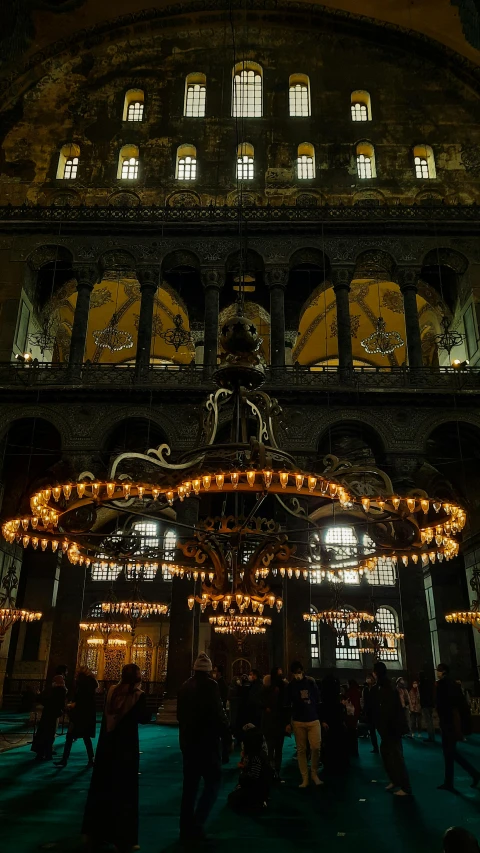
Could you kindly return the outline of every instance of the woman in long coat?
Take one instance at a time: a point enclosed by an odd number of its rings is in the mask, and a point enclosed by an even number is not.
[[[139,754],[138,724],[150,722],[151,714],[147,709],[145,693],[140,689],[141,671],[134,663],[123,667],[120,684],[109,689],[107,697],[84,816],[82,832],[95,843],[113,843],[119,851],[131,851],[138,843],[138,788]]]
[[[95,694],[98,687],[98,683],[93,674],[87,667],[80,667],[77,673],[75,684],[73,701],[67,705],[70,721],[66,737],[63,756],[57,766],[66,766],[74,740],[82,738],[86,748],[88,759],[88,767],[93,767],[94,755],[92,740],[95,736],[96,730],[96,711]]]
[[[36,753],[36,760],[51,760],[54,742],[58,724],[58,719],[64,711],[67,692],[65,684],[66,666],[59,666],[56,670],[56,674],[50,687],[45,689],[40,700],[43,707],[42,713],[37,730],[33,738],[31,750]]]

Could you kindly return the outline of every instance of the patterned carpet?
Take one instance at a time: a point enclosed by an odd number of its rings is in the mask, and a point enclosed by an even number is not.
[[[291,741],[287,740],[284,761],[285,784],[274,791],[268,812],[257,818],[240,818],[229,811],[224,802],[237,777],[236,754],[225,771],[222,790],[209,826],[215,850],[236,853],[247,850],[264,853],[293,853],[320,849],[329,853],[387,853],[441,853],[443,831],[451,825],[462,825],[480,837],[480,792],[470,789],[470,779],[459,769],[456,779],[459,796],[435,790],[443,777],[441,747],[406,741],[405,752],[415,794],[412,800],[399,800],[383,791],[386,781],[379,756],[371,754],[369,742],[360,741],[360,755],[347,776],[329,779],[323,788],[298,791],[299,780]],[[41,850],[70,853],[81,849],[79,830],[89,779],[83,743],[74,744],[70,764],[60,771],[51,764],[34,764],[28,744],[0,754],[0,848],[2,852],[31,853]],[[181,756],[178,749],[176,730],[152,724],[141,728],[140,839],[142,853],[178,852],[178,817],[181,788]],[[480,736],[473,736],[468,743],[460,746],[480,769]],[[57,748],[61,753],[64,737],[58,737]],[[0,734],[6,730],[0,713]]]

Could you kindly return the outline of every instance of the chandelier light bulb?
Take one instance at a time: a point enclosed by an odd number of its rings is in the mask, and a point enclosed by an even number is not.
[[[416,502],[414,498],[407,498],[406,501],[407,506],[410,512],[414,512],[415,508]]]
[[[203,484],[205,491],[209,491],[211,484],[211,475],[204,475],[203,478]]]
[[[218,490],[222,490],[224,486],[225,475],[224,474],[220,472],[215,475],[216,483]]]
[[[160,492],[160,490],[156,487],[152,487],[152,489],[151,491],[153,500],[157,500],[159,496]]]
[[[279,478],[282,489],[284,489],[287,487],[289,479],[289,474],[286,472],[280,472],[279,474]]]
[[[168,504],[171,506],[173,505],[174,499],[174,492],[170,490],[166,492],[166,496]]]
[[[263,473],[263,477],[266,489],[267,488],[269,488],[272,482],[273,474],[273,472],[269,470],[265,470]]]
[[[108,482],[106,486],[107,494],[108,498],[112,498],[114,494],[116,484],[111,482]]]
[[[62,492],[62,490],[60,486],[56,486],[52,488],[52,493],[55,501],[58,502]]]
[[[313,476],[314,475],[309,475],[308,478],[308,488],[310,492],[314,491],[317,484],[317,477]]]
[[[129,483],[124,483],[123,486],[123,496],[126,501],[130,496],[131,486]]]
[[[236,489],[238,486],[239,480],[239,476],[240,476],[238,472],[235,472],[231,473],[231,483],[233,488]]]
[[[84,497],[86,485],[85,483],[77,483],[76,487],[78,496],[80,499]]]
[[[296,489],[300,492],[303,487],[304,479],[304,475],[297,473],[295,475]]]
[[[368,512],[370,508],[370,499],[367,497],[363,497],[361,500],[362,506],[365,512]]]
[[[248,471],[246,475],[248,484],[250,487],[254,486],[256,477],[256,472],[254,471]]]
[[[397,496],[394,496],[392,499],[392,504],[394,508],[395,511],[398,511],[401,501],[401,498]]]

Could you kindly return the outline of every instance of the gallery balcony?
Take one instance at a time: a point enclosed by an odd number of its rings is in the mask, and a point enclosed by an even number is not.
[[[405,367],[358,367],[345,371],[333,366],[313,367],[295,365],[277,368],[269,366],[265,368],[265,388],[273,392],[291,391],[306,392],[384,392],[450,394],[455,393],[472,394],[480,393],[480,367],[428,367],[412,369]],[[65,364],[7,362],[0,364],[0,390],[7,391],[47,390],[64,389],[110,392],[116,390],[135,389],[208,390],[213,389],[214,383],[208,371],[202,365],[153,365],[139,372],[134,365],[85,364],[72,367]]]

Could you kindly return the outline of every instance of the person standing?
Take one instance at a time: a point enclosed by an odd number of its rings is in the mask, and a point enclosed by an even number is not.
[[[398,690],[393,687],[387,675],[386,664],[382,661],[377,661],[374,670],[377,679],[377,683],[372,694],[374,723],[381,738],[380,751],[386,772],[390,780],[386,790],[393,791],[396,787],[395,795],[401,797],[411,795],[411,788],[403,754],[402,737],[408,729]]]
[[[419,687],[418,681],[413,681],[411,689],[409,691],[409,701],[410,723],[412,735],[414,738],[418,732],[418,737],[421,737],[421,705]]]
[[[262,716],[262,699],[263,683],[260,677],[260,672],[256,669],[252,669],[248,677],[249,686],[247,696],[247,718],[246,723],[249,723],[260,729]]]
[[[422,670],[419,677],[419,686],[420,700],[423,722],[427,731],[427,737],[424,742],[435,742],[435,728],[433,718],[433,712],[435,705],[435,687],[433,679],[429,677]]]
[[[441,662],[436,669],[437,683],[436,690],[437,708],[440,724],[445,767],[445,779],[438,789],[455,792],[454,783],[454,766],[455,760],[472,778],[472,787],[477,787],[480,781],[480,774],[458,749],[457,744],[471,730],[470,712],[464,696],[458,684],[449,677],[449,667]]]
[[[396,686],[405,718],[407,729],[406,733],[412,738],[410,715],[409,693],[404,677],[399,677],[396,682]]]
[[[319,693],[316,683],[313,678],[306,676],[302,664],[298,661],[294,661],[291,666],[293,678],[288,687],[287,692],[288,702],[291,708],[292,726],[296,742],[298,764],[302,779],[300,788],[308,788],[309,782],[307,756],[306,751],[308,742],[311,752],[311,778],[316,786],[324,784],[318,775],[318,768],[321,740],[321,731],[318,711],[319,699]],[[291,731],[291,727],[287,726],[287,731]]]
[[[221,779],[222,750],[231,739],[227,716],[223,707],[218,685],[212,677],[212,664],[210,659],[205,653],[201,653],[193,664],[194,675],[183,684],[178,693],[177,708],[177,717],[179,724],[179,740],[183,758],[183,786],[180,816],[180,841],[199,841],[205,839],[205,824],[218,796]],[[197,803],[197,797],[201,779],[205,784]]]
[[[373,754],[379,752],[377,735],[373,715],[372,692],[375,685],[375,677],[374,674],[367,676],[362,696],[363,704],[363,710],[371,741]]]
[[[82,738],[87,752],[88,762],[87,767],[93,767],[94,761],[94,752],[92,743],[96,730],[96,712],[95,695],[98,687],[98,683],[93,674],[87,667],[80,667],[77,673],[74,691],[74,700],[67,705],[70,721],[66,737],[62,759],[55,765],[59,767],[66,767],[69,758],[73,742],[78,738]]]
[[[43,707],[42,714],[32,742],[31,751],[36,753],[36,761],[53,759],[53,749],[58,723],[58,719],[64,712],[67,689],[64,681],[69,669],[64,665],[58,666],[50,688],[45,689],[40,700]]]
[[[281,767],[285,734],[290,717],[290,713],[287,704],[286,691],[287,687],[281,669],[274,667],[271,672],[268,680],[268,684],[263,687],[261,696],[262,712],[262,731],[267,744],[268,758],[276,780],[280,780]]]
[[[224,677],[224,672],[222,666],[216,665],[213,669],[212,673],[215,680],[219,688],[220,695],[223,706],[225,710],[226,708],[228,697],[228,687]]]
[[[139,757],[138,725],[150,722],[151,714],[147,709],[145,693],[141,689],[141,671],[135,663],[123,666],[120,683],[109,688],[97,748],[95,761],[84,814],[82,833],[92,840],[93,844],[114,844],[118,851],[130,851],[138,845]]]

